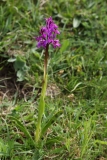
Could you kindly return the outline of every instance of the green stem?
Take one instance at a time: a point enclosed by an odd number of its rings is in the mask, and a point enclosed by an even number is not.
[[[44,101],[46,93],[47,81],[47,71],[48,57],[48,52],[49,44],[48,46],[47,44],[46,49],[44,53],[45,56],[44,61],[44,74],[42,88],[40,99],[39,108],[38,113],[38,117],[37,126],[35,134],[35,140],[37,144],[39,140],[40,140],[41,134],[41,126],[42,118],[44,113],[45,107],[45,99]]]

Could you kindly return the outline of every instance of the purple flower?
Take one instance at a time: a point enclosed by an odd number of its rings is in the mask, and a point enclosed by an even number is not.
[[[37,37],[36,36],[37,43],[38,41],[37,47],[40,48],[41,47],[46,48],[46,46],[50,45],[48,44],[52,44],[52,45],[54,48],[59,47],[60,47],[60,45],[59,40],[56,39],[56,35],[61,33],[58,31],[58,26],[53,22],[52,17],[49,18],[44,20],[46,20],[46,26],[42,27],[40,31],[40,33],[41,35]]]

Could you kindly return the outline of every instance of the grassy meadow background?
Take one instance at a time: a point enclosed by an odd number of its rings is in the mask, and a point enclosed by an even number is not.
[[[3,160],[107,160],[107,1],[105,0],[24,0],[1,0],[0,3],[0,159]],[[46,96],[46,112],[43,118],[43,125],[50,118],[52,114],[56,112],[60,109],[62,113],[51,126],[45,134],[41,142],[40,147],[37,153],[34,145],[28,135],[28,131],[34,139],[35,123],[33,123],[37,120],[39,99],[42,81],[43,71],[43,48],[37,50],[35,38],[39,33],[40,27],[46,24],[44,18],[47,18],[51,16],[59,27],[60,35],[58,35],[61,45],[59,49],[54,49],[50,46],[49,53],[50,55],[48,69],[48,89],[50,85],[50,95]]]

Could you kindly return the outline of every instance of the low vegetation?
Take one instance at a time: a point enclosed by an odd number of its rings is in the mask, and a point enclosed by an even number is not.
[[[0,159],[3,160],[60,160],[107,160],[107,77],[107,2],[104,0],[66,0],[68,1],[62,0],[55,1],[49,0],[20,0],[16,1],[12,0],[1,0],[0,3],[0,127]],[[42,129],[46,126],[49,130],[43,130],[43,135],[39,144],[39,147],[35,147],[34,134],[36,128],[36,124],[38,116],[38,105],[42,86],[44,57],[42,48],[39,49],[36,47],[37,43],[35,38],[38,34],[41,27],[45,23],[44,19],[51,16],[55,23],[59,26],[60,34],[58,37],[62,46],[56,50],[51,47],[49,49],[48,80],[48,84],[45,102],[46,102],[45,114],[42,121]]]

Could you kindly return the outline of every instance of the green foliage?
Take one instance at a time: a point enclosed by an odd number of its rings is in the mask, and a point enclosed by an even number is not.
[[[16,72],[17,77],[17,81],[22,81],[26,79],[28,77],[25,77],[25,74],[28,72],[29,68],[26,64],[26,62],[23,57],[19,56],[15,57],[17,58],[12,58],[8,59],[8,62],[14,62],[14,65],[13,65]]]
[[[29,139],[31,143],[28,144],[31,145],[35,146],[35,143],[30,134],[26,127],[16,118],[11,116],[10,118],[9,116],[10,119],[14,121],[16,126],[25,134],[28,139],[28,141]]]
[[[16,1],[12,0],[1,0],[0,3],[0,81],[0,144],[0,159],[6,159],[17,160],[44,159],[63,160],[61,159],[74,160],[88,160],[107,159],[107,123],[106,108],[107,98],[107,18],[106,14],[107,10],[107,2],[104,0],[80,0],[60,0],[56,1],[20,0]],[[54,98],[46,97],[46,114],[42,117],[41,132],[41,142],[39,148],[35,148],[34,136],[34,132],[38,119],[38,108],[39,98],[35,98],[38,90],[41,86],[43,71],[43,50],[36,48],[35,36],[38,35],[39,28],[44,25],[44,18],[51,16],[58,25],[61,33],[59,37],[61,44],[61,49],[55,50],[50,47],[49,52],[48,76],[49,82],[56,83],[62,92]],[[19,84],[22,82],[33,88],[30,98],[26,98],[27,94],[31,92],[26,87],[25,97],[20,100],[17,96],[17,91],[10,101],[10,95],[8,95],[8,89],[5,84],[11,76],[7,74],[11,72],[16,75]],[[14,72],[9,68],[10,64],[13,66]],[[6,93],[2,93],[6,87]],[[5,76],[3,78],[3,72]]]
[[[62,112],[61,110],[59,111],[55,112],[57,113],[51,114],[48,118],[47,116],[47,121],[45,123],[42,127],[41,135],[44,136],[42,135],[46,134],[47,131],[50,126],[55,122],[57,118],[61,116]]]

